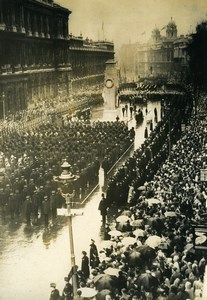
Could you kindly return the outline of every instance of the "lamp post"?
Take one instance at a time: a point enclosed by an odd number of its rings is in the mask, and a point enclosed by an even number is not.
[[[5,92],[3,92],[0,102],[2,102],[3,118],[4,121],[6,117],[5,112],[5,97],[6,97],[4,93]]]
[[[59,175],[57,180],[60,184],[61,182],[60,189],[62,194],[66,201],[67,208],[68,224],[69,234],[70,250],[71,268],[71,272],[73,291],[73,295],[76,296],[77,294],[77,281],[76,268],[75,259],[74,244],[73,239],[72,220],[71,205],[71,201],[74,195],[74,193],[73,188],[71,183],[75,180],[75,176],[70,172],[70,169],[71,165],[67,162],[65,161],[61,166],[62,172],[60,176]]]

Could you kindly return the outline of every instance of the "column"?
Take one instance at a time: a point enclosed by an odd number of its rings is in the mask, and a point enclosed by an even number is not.
[[[24,14],[24,10],[23,6],[20,6],[20,11],[19,9],[20,17],[20,29],[21,33],[25,33],[25,25]]]
[[[40,19],[40,25],[39,23],[40,27],[40,35],[41,37],[45,37],[45,35],[43,27],[43,17],[41,14]]]
[[[39,36],[38,29],[37,20],[37,16],[34,12],[33,17],[33,25],[32,32],[33,36],[38,37]]]
[[[16,22],[15,9],[14,5],[12,5],[11,18],[11,27],[12,31],[17,32]]]
[[[63,20],[63,37],[67,39],[68,35],[68,31],[67,20],[65,17]]]
[[[63,27],[62,18],[58,18],[58,38],[61,38],[59,39],[63,38]]]
[[[27,11],[26,14],[27,22],[27,26],[26,30],[28,35],[31,36],[32,35],[31,28],[31,16],[30,11]]]
[[[46,16],[45,19],[46,33],[46,37],[49,38],[50,38],[50,32],[49,23],[48,16]]]
[[[0,30],[5,30],[6,27],[4,22],[3,13],[3,8],[2,1],[0,1]]]

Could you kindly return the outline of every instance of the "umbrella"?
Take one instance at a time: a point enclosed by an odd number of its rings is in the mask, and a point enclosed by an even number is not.
[[[136,189],[139,191],[145,191],[146,190],[145,186],[140,186]]]
[[[137,241],[137,239],[132,237],[124,237],[121,241],[122,245],[127,246],[135,244]]]
[[[193,243],[189,243],[188,245],[187,243],[184,249],[188,251],[186,252],[190,252],[193,253],[194,251],[194,244]]]
[[[119,275],[119,273],[120,269],[110,267],[104,270],[104,272],[105,274],[118,277]]]
[[[126,216],[131,217],[132,213],[130,210],[124,210],[123,212],[122,210],[121,217],[122,215]]]
[[[116,218],[116,221],[122,223],[129,221],[130,219],[128,216],[124,215],[120,215],[120,216]]]
[[[175,217],[178,215],[176,213],[172,211],[169,211],[164,213],[165,217]]]
[[[110,247],[115,245],[115,242],[110,240],[105,240],[103,241],[102,241],[100,246],[102,247],[100,248],[112,248]]]
[[[127,222],[119,222],[116,227],[117,230],[123,232],[124,232],[128,231],[127,226],[128,228],[127,224],[128,226]]]
[[[145,231],[142,229],[137,229],[133,231],[133,234],[137,237],[143,237],[145,235]]]
[[[157,219],[156,217],[146,217],[146,225],[152,225],[154,221],[158,220]]]
[[[85,287],[77,289],[80,290],[82,292],[81,296],[85,298],[92,298],[97,295],[98,291],[92,288]]]
[[[143,223],[143,219],[137,219],[132,221],[131,220],[130,225],[134,227],[138,227],[142,225]]]
[[[128,258],[128,262],[129,266],[133,266],[140,265],[142,259],[141,257],[141,253],[135,250],[134,250],[129,254]]]
[[[151,248],[155,248],[159,246],[160,245],[162,241],[161,237],[154,235],[149,237],[148,237],[146,241],[145,240],[145,244],[151,247]]]
[[[117,230],[112,230],[107,233],[113,237],[117,237],[122,235],[122,232]]]
[[[161,201],[155,198],[150,198],[145,200],[147,201],[147,202],[149,206],[150,206],[154,204],[158,204],[162,202]]]
[[[95,276],[93,280],[94,282],[94,284],[98,291],[100,291],[104,289],[112,289],[112,287],[113,287],[115,283],[115,279],[113,278],[116,278],[112,276],[107,274],[100,274],[96,276]]]
[[[153,276],[151,272],[147,270],[146,272],[141,274],[138,278],[138,285],[142,286],[146,289],[144,290],[149,290],[153,287],[156,287],[158,284],[158,279],[154,276]]]
[[[105,300],[105,296],[108,295],[110,295],[111,291],[108,289],[104,289],[100,291],[99,291],[97,295],[96,294],[96,299],[99,300]]]
[[[154,249],[147,245],[141,245],[143,246],[139,246],[137,249],[138,252],[140,253],[143,260],[154,259],[156,257],[156,253]]]

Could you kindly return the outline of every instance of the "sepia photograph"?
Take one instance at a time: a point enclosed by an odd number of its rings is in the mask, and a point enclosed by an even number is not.
[[[0,0],[0,300],[207,300],[207,85],[207,0]]]

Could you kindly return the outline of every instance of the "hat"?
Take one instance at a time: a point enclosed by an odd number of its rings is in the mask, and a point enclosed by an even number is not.
[[[50,283],[50,287],[56,288],[56,284],[54,283]]]
[[[91,238],[91,242],[95,243],[96,242],[92,239]]]

